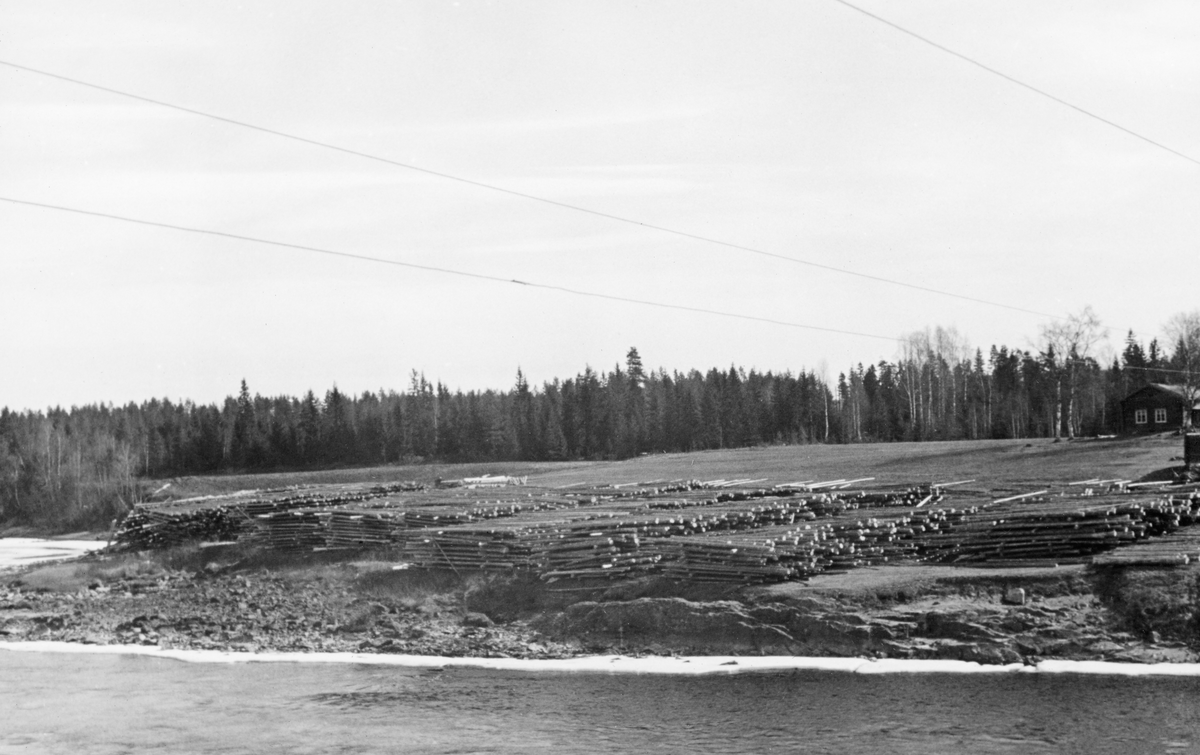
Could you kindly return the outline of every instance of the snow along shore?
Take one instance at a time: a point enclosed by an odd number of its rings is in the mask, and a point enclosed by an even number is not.
[[[135,655],[196,663],[335,663],[422,668],[460,667],[529,672],[570,672],[693,675],[800,670],[832,671],[868,674],[903,673],[1006,673],[1079,674],[1121,676],[1200,676],[1200,663],[1168,663],[1146,664],[1092,661],[1046,660],[1033,664],[991,665],[952,660],[881,659],[783,656],[714,656],[668,657],[590,656],[560,659],[533,659],[448,657],[386,654],[274,652],[254,653],[171,649],[134,645],[93,645],[52,641],[0,642],[0,649],[15,652],[40,652]]]
[[[47,539],[11,537],[12,538],[0,538],[0,569],[31,565],[39,563],[75,558],[91,551],[102,549],[108,544],[104,541],[86,540],[51,540]]]

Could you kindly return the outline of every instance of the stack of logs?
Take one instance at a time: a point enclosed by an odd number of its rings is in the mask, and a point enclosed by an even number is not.
[[[236,539],[256,530],[255,522],[259,518],[305,509],[317,511],[382,500],[404,493],[416,493],[425,489],[420,483],[403,482],[384,485],[351,485],[285,488],[157,503],[136,504],[134,509],[121,523],[113,539],[118,547],[142,550],[163,548],[194,541],[226,541]]]
[[[665,574],[690,581],[756,582],[806,578],[821,572],[840,571],[862,566],[876,565],[908,557],[919,551],[920,538],[929,533],[943,531],[956,525],[969,512],[953,508],[923,508],[864,517],[859,510],[848,508],[841,512],[826,503],[813,523],[797,527],[775,527],[733,534],[713,532],[703,536],[672,538],[670,544],[677,549],[677,557],[666,559]]]
[[[700,581],[766,581],[806,577],[822,571],[882,562],[916,552],[916,535],[950,525],[964,514],[956,509],[932,506],[863,517],[857,497],[826,494],[806,497],[787,491],[750,490],[700,497],[633,503],[627,500],[602,502],[572,511],[558,510],[536,521],[523,517],[486,527],[469,524],[410,533],[404,556],[420,566],[459,569],[532,568],[548,580],[610,578],[617,575],[663,571],[666,575]]]
[[[1000,567],[1091,563],[1096,555],[1149,538],[1160,537],[1197,522],[1200,499],[1193,494],[1150,498],[1143,495],[1112,494],[1097,501],[1097,497],[1048,499],[1030,503],[1015,500],[981,508],[966,517],[949,532],[923,536],[920,543],[921,550],[928,560],[946,563]]]
[[[639,574],[662,574],[676,579],[748,583],[807,578],[815,574],[903,560],[982,566],[1011,566],[1086,563],[1185,563],[1200,556],[1200,536],[1169,535],[1200,521],[1200,493],[1170,495],[1116,490],[1066,497],[1037,492],[998,501],[948,505],[945,485],[848,489],[846,480],[764,486],[762,480],[657,480],[644,483],[543,488],[525,485],[508,490],[463,487],[426,490],[417,484],[331,486],[287,489],[137,506],[116,535],[118,546],[153,549],[193,540],[245,540],[284,551],[386,547],[416,567],[459,570],[530,570],[549,580],[592,580]],[[1143,546],[1114,550],[1135,541]]]

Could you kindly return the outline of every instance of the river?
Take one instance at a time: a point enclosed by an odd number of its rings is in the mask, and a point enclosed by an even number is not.
[[[1200,751],[1200,676],[1131,676],[1064,673],[860,673],[812,669],[710,673],[701,675],[508,670],[463,667],[419,668],[351,663],[187,663],[158,656],[0,651],[0,753],[387,753],[888,753],[1147,753]]]

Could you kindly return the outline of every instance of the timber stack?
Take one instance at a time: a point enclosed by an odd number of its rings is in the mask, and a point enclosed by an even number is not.
[[[995,567],[1060,565],[1090,563],[1099,554],[1146,539],[1165,536],[1184,526],[1196,523],[1200,500],[1195,494],[1153,497],[1143,494],[1117,493],[1100,496],[1070,497],[1044,497],[1044,490],[1036,496],[1016,496],[979,509],[966,517],[947,533],[932,534],[921,537],[920,547],[926,558],[936,562]]]
[[[418,484],[317,486],[259,491],[138,506],[116,533],[117,547],[133,549],[160,548],[191,541],[240,541],[288,551],[382,548],[418,569],[530,571],[549,581],[590,581],[651,574],[689,581],[752,583],[808,578],[819,573],[892,563],[925,561],[972,566],[1005,566],[1080,563],[1185,563],[1200,557],[1200,525],[1193,537],[1189,526],[1200,523],[1200,492],[1165,494],[1119,481],[1061,493],[1039,490],[995,500],[957,486],[971,481],[900,487],[875,486],[868,478],[770,483],[764,479],[658,480],[636,483],[539,486],[521,478],[495,476],[478,483],[426,487]]]

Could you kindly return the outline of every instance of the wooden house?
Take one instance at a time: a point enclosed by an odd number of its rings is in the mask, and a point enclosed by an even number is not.
[[[1185,412],[1190,412],[1192,427],[1200,427],[1200,400],[1189,400],[1187,389],[1181,385],[1151,383],[1135,391],[1121,401],[1122,431],[1131,434],[1178,430],[1184,426]]]

